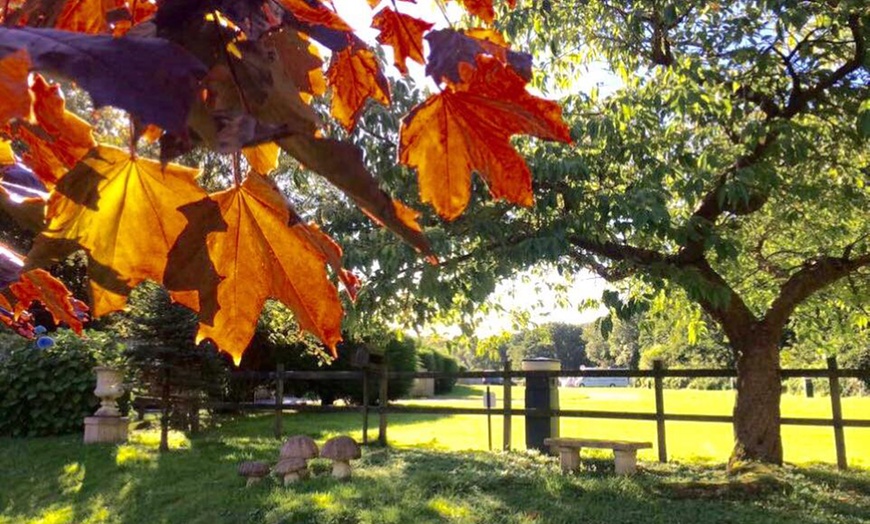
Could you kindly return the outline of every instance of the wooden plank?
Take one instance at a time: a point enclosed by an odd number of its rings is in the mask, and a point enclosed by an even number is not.
[[[503,450],[508,452],[511,448],[512,432],[512,404],[511,389],[512,385],[511,374],[511,361],[505,358],[503,370]]]
[[[650,442],[619,440],[587,439],[575,438],[546,438],[543,443],[548,446],[571,448],[590,448],[611,449],[623,451],[627,451],[643,449],[650,449],[654,446]]]
[[[369,375],[366,371],[362,376],[362,390],[363,388],[362,397],[362,413],[363,417],[362,426],[362,440],[363,444],[368,444],[368,434],[369,412],[369,405],[370,401],[369,394]]]
[[[840,397],[840,389],[836,358],[833,356],[827,357],[827,363],[829,374],[830,394],[832,410],[832,414],[838,469],[844,470],[848,469],[844,432],[842,420],[842,411]]]
[[[653,363],[655,394],[656,415],[657,429],[658,457],[661,463],[667,462],[667,455],[665,425],[665,414],[663,398],[663,362],[657,358]]]
[[[278,363],[276,367],[276,378],[275,413],[275,424],[274,431],[276,439],[281,439],[283,432],[282,411],[284,392],[284,374],[283,376],[284,367],[284,363]]]
[[[379,394],[379,428],[378,441],[381,446],[387,446],[387,410],[389,409],[388,402],[388,382],[389,378],[387,365],[386,362],[381,365],[381,370]]]

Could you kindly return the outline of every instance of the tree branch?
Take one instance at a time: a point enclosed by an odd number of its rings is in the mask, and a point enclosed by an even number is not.
[[[781,286],[779,294],[773,302],[764,317],[763,322],[774,327],[783,327],[796,307],[810,296],[840,279],[849,275],[860,268],[870,266],[870,253],[865,253],[854,258],[825,256],[809,260]]]

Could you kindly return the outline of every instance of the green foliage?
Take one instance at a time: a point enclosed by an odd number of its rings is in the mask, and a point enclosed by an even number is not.
[[[108,363],[107,357],[117,355],[117,345],[108,334],[86,330],[82,339],[67,329],[53,334],[55,344],[45,349],[38,349],[34,342],[16,335],[0,334],[0,435],[17,436],[36,436],[57,435],[81,431],[84,417],[92,415],[99,403],[93,392],[97,381],[93,369],[99,363]]]
[[[148,283],[138,287],[130,296],[128,312],[116,316],[111,327],[128,341],[127,357],[136,395],[163,398],[167,387],[171,402],[170,426],[186,430],[196,429],[199,425],[199,404],[206,400],[225,400],[229,396],[231,359],[207,342],[195,344],[194,340],[197,324],[195,313],[173,302],[164,288]]]
[[[419,359],[421,367],[426,371],[444,373],[457,373],[460,367],[457,359],[451,356],[447,355],[432,349],[420,352]],[[457,380],[454,376],[445,378],[437,378],[435,381],[435,394],[438,395],[450,393],[453,389]]]

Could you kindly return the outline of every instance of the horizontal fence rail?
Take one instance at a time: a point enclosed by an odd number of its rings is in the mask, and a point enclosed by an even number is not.
[[[657,428],[659,461],[667,461],[665,422],[734,423],[734,417],[727,415],[669,413],[665,411],[663,378],[736,378],[738,372],[733,369],[665,369],[659,361],[655,361],[653,369],[643,370],[615,369],[588,369],[553,371],[524,371],[512,370],[507,362],[503,370],[454,372],[411,372],[389,371],[383,364],[365,369],[345,371],[306,371],[284,370],[280,364],[276,371],[264,372],[241,371],[232,374],[233,380],[247,380],[274,384],[276,394],[273,402],[214,402],[205,404],[210,408],[245,411],[273,411],[276,417],[275,434],[280,438],[282,431],[281,416],[283,412],[314,413],[361,413],[363,417],[363,442],[368,443],[369,413],[378,413],[378,441],[386,446],[387,415],[417,414],[422,415],[476,415],[485,416],[500,415],[504,417],[504,449],[511,449],[511,416],[634,420],[656,422]],[[512,391],[514,379],[548,378],[607,377],[651,378],[656,395],[656,412],[634,412],[540,408],[536,409],[512,407]],[[495,388],[503,388],[501,408],[481,408],[390,404],[387,399],[387,385],[390,379],[498,379],[501,383],[489,385]],[[829,357],[826,368],[792,369],[780,369],[780,379],[797,378],[827,379],[831,387],[832,418],[808,418],[782,417],[779,422],[784,425],[833,427],[838,467],[846,469],[846,451],[843,427],[870,428],[870,419],[844,419],[841,412],[839,378],[870,378],[870,369],[839,369],[835,360]],[[363,401],[360,406],[345,406],[306,404],[288,404],[283,402],[284,382],[295,380],[318,381],[353,380],[362,381]]]

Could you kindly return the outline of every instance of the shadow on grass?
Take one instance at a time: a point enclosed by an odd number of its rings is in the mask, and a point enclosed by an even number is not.
[[[797,487],[792,493],[745,500],[674,500],[657,495],[655,488],[665,481],[721,476],[721,469],[647,464],[648,471],[632,478],[614,477],[612,460],[586,460],[581,475],[559,475],[556,458],[524,453],[443,453],[420,450],[366,449],[363,458],[354,464],[354,479],[340,483],[329,477],[330,463],[318,458],[310,465],[316,476],[308,481],[285,488],[271,478],[248,489],[236,474],[236,464],[244,460],[275,462],[280,442],[272,436],[273,417],[267,415],[223,420],[219,426],[178,444],[184,448],[159,455],[151,432],[128,446],[82,445],[80,436],[44,439],[0,440],[0,521],[74,523],[94,520],[128,524],[177,523],[444,523],[666,523],[751,523],[832,522],[857,523],[866,521],[870,481],[866,474],[841,474],[820,469],[792,470],[787,480]],[[360,417],[355,414],[330,415],[297,414],[284,416],[285,434],[307,434],[320,441],[337,434],[359,435]],[[419,421],[416,416],[389,421],[392,427]]]

